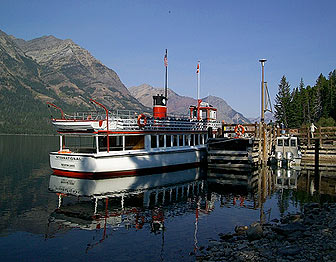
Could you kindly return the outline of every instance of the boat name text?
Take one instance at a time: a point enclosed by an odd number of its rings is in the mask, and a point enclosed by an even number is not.
[[[66,156],[56,156],[56,159],[63,160],[79,161],[83,160],[81,158],[81,157]]]

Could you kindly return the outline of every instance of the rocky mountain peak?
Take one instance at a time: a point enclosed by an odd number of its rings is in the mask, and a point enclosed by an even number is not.
[[[217,110],[218,114],[218,120],[223,120],[227,123],[237,123],[237,121],[241,123],[247,123],[250,121],[241,114],[230,107],[224,99],[214,96],[209,96],[202,99],[204,101],[209,103],[214,106]],[[176,93],[172,89],[168,89],[168,101],[167,105],[169,114],[184,115],[188,115],[188,109],[190,105],[197,105],[197,100],[193,98],[185,96],[182,96]],[[163,88],[156,88],[151,86],[147,84],[143,84],[139,86],[130,87],[129,90],[133,96],[137,99],[144,105],[148,107],[152,107],[153,95],[165,93]]]
[[[8,56],[18,61],[22,60],[20,56],[24,56],[24,53],[17,44],[13,41],[13,37],[12,37],[8,35],[4,32],[0,30],[0,54],[3,53],[3,55]]]
[[[66,111],[87,110],[93,106],[88,102],[90,98],[96,99],[110,109],[124,109],[135,110],[139,112],[146,112],[150,111],[135,99],[121,81],[115,71],[107,67],[89,53],[86,49],[82,48],[70,39],[63,40],[50,35],[27,41],[10,36],[1,31],[0,36],[0,114],[0,123],[6,123],[6,127],[0,125],[0,132],[13,132],[16,121],[22,123],[17,128],[27,125],[33,130],[36,126],[32,124],[36,119],[32,115],[47,117],[48,112],[45,107],[45,102],[50,101],[60,106]],[[26,116],[26,112],[20,112],[21,119],[12,115],[16,109],[12,106],[22,104],[30,108],[30,122]],[[3,116],[9,116],[4,121]]]

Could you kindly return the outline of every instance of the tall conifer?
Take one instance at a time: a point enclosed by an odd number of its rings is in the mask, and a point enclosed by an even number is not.
[[[278,92],[275,99],[275,107],[274,105],[275,111],[275,117],[277,121],[277,122],[282,123],[287,127],[288,127],[290,115],[290,106],[291,99],[290,86],[286,79],[285,75],[283,75],[279,84],[278,88]]]

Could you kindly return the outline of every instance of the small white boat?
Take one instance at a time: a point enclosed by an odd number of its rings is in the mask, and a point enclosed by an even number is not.
[[[294,136],[288,135],[283,135],[281,136],[276,138],[276,143],[272,153],[272,156],[271,161],[281,167],[284,166],[288,167],[293,166],[300,166],[302,155],[300,149],[299,150],[298,138]]]

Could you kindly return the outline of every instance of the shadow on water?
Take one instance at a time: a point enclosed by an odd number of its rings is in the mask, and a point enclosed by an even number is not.
[[[266,222],[281,218],[286,213],[300,211],[306,202],[334,202],[336,194],[336,174],[321,171],[316,178],[314,171],[295,169],[276,169],[262,168],[251,171],[234,171],[216,172],[199,168],[187,169],[166,173],[150,174],[141,176],[96,180],[79,180],[50,175],[48,152],[57,147],[58,141],[57,137],[31,137],[8,136],[0,138],[1,161],[0,202],[0,251],[6,261],[15,261],[19,260],[34,261],[43,256],[49,261],[64,260],[106,260],[123,261],[195,261],[194,254],[200,254],[208,244],[209,239],[218,238],[218,233],[232,232],[236,226],[250,224],[256,221]]]

